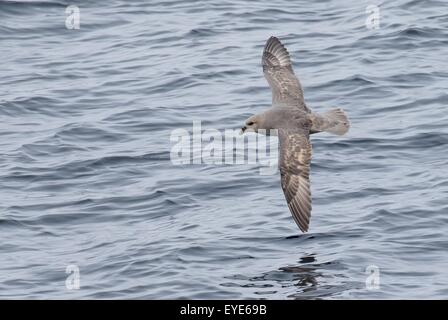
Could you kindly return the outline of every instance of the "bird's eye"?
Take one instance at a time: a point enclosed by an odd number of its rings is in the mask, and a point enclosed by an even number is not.
[[[250,121],[252,122],[248,122],[247,125],[250,126],[254,124],[254,122]]]

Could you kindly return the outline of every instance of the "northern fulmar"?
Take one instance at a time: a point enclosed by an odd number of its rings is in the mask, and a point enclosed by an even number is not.
[[[261,129],[268,130],[276,129],[279,137],[279,169],[281,176],[281,185],[289,208],[296,223],[302,232],[308,231],[311,212],[311,197],[309,177],[312,148],[309,138],[310,134],[318,133],[323,131],[338,135],[343,135],[348,131],[350,124],[345,112],[339,108],[319,114],[312,112],[307,106],[304,100],[302,87],[294,73],[288,51],[276,37],[270,37],[265,45],[262,57],[263,72],[272,91],[272,107],[262,113],[249,117],[242,128],[242,133],[249,131],[257,132]]]

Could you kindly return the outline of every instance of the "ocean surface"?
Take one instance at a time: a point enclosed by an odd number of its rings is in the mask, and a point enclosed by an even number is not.
[[[352,299],[448,299],[448,1],[275,1],[118,1],[43,1],[0,1],[0,298],[13,299]],[[192,130],[193,121],[201,121],[202,129],[239,129],[247,117],[270,106],[271,93],[261,71],[261,55],[264,44],[271,35],[278,36],[291,53],[294,68],[302,83],[308,107],[319,113],[339,106],[348,113],[352,126],[343,138],[324,133],[312,136],[313,154],[311,173],[313,208],[309,233],[301,233],[290,215],[280,185],[279,174],[260,174],[260,164],[173,164],[171,135],[175,129]],[[370,4],[379,10],[379,25],[366,24]],[[80,26],[76,29],[74,10],[66,12],[67,5],[78,5]]]

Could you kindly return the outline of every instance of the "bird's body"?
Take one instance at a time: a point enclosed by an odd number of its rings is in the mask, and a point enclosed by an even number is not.
[[[279,167],[281,175],[281,184],[289,208],[296,223],[303,232],[308,231],[311,211],[311,196],[309,178],[312,148],[309,138],[310,134],[324,131],[340,135],[345,134],[349,128],[349,120],[342,109],[334,109],[322,114],[313,113],[306,105],[303,95],[303,90],[298,79],[294,73],[288,51],[276,37],[270,37],[264,48],[262,60],[263,71],[272,91],[272,107],[260,114],[255,115],[246,120],[245,126],[242,128],[243,132],[247,130],[258,132],[258,130],[277,130],[280,144],[280,150]]]
[[[294,106],[282,106],[278,107],[272,107],[267,110],[258,116],[264,117],[263,128],[264,129],[268,130],[273,129],[293,129],[311,127],[312,123],[309,113],[306,112]]]

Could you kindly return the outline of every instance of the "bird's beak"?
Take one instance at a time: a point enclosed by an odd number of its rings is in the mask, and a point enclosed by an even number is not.
[[[246,126],[243,126],[241,129],[240,134],[239,132],[240,135],[244,134],[244,133],[246,130],[247,129]]]

